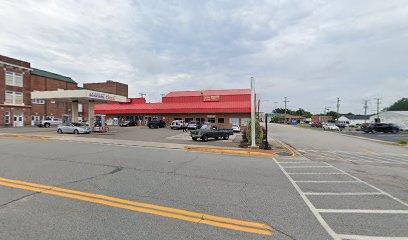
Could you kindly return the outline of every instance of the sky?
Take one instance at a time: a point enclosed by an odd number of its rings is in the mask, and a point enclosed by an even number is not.
[[[231,89],[250,88],[250,77],[255,77],[257,95],[261,101],[261,111],[270,112],[276,107],[284,107],[284,97],[288,98],[288,108],[293,109],[303,108],[314,113],[322,113],[326,107],[336,111],[336,99],[340,97],[340,112],[362,114],[364,99],[369,101],[369,114],[376,111],[376,97],[381,99],[381,109],[404,97],[408,97],[408,3],[404,0],[286,0],[263,1],[259,0],[204,1],[98,0],[76,1],[19,0],[17,5],[16,1],[2,0],[0,4],[0,54],[28,61],[32,66],[71,77],[79,83],[113,80],[129,84],[129,97],[139,97],[139,93],[144,92],[150,102],[160,101],[161,94],[179,90]]]

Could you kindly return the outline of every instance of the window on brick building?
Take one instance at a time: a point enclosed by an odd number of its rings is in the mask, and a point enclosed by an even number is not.
[[[5,123],[6,125],[10,124],[10,112],[5,112]]]
[[[45,100],[39,99],[32,99],[32,104],[45,104]]]
[[[224,118],[218,118],[218,123],[224,123]]]
[[[19,73],[16,73],[7,71],[6,74],[6,85],[12,86],[23,87],[23,74]]]
[[[23,94],[21,92],[5,91],[5,104],[18,105],[23,105]]]

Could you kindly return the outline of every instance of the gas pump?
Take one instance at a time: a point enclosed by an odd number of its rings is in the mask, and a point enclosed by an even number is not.
[[[99,114],[95,115],[95,121],[93,127],[93,132],[109,132],[109,128],[106,123],[106,115],[97,115]]]

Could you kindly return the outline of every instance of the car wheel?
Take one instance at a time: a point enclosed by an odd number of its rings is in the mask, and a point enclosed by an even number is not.
[[[201,138],[203,142],[207,142],[208,140],[208,136],[207,135],[203,135]]]
[[[223,136],[224,141],[225,140],[228,140],[229,139],[229,135],[227,134]]]
[[[192,137],[193,142],[194,141],[197,141],[197,137]]]
[[[44,126],[45,128],[49,128],[50,126],[50,124],[49,123],[45,123]]]
[[[78,134],[79,133],[77,129],[75,129],[73,133],[76,134]]]
[[[151,127],[149,124],[148,128],[150,129]]]
[[[58,134],[62,134],[63,133],[61,129],[59,129],[57,130]]]
[[[392,132],[393,133],[395,134],[399,132],[398,131],[397,129],[393,129]]]

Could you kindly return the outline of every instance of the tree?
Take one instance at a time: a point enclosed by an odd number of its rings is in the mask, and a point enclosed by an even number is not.
[[[328,111],[326,115],[328,116],[332,116],[336,119],[339,118],[340,113],[339,115],[337,112],[333,111],[329,111],[329,113]]]
[[[408,111],[408,98],[403,98],[399,100],[393,104],[389,107],[383,110],[392,111]]]

